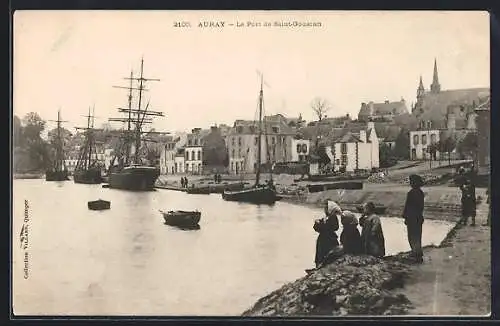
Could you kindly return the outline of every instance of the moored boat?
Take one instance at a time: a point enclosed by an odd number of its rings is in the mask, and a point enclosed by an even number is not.
[[[63,140],[61,136],[61,123],[63,122],[60,118],[60,111],[58,111],[58,119],[54,122],[57,122],[57,134],[53,144],[55,148],[55,159],[52,166],[45,172],[45,181],[65,181],[69,180],[69,175],[65,165],[63,149]]]
[[[186,189],[186,193],[191,194],[210,194],[211,192],[211,188],[208,186],[200,187],[196,187],[194,186]]]
[[[103,182],[101,174],[101,168],[97,158],[96,143],[95,145],[93,124],[94,124],[93,117],[90,113],[90,107],[89,112],[87,126],[86,128],[76,128],[85,130],[84,133],[85,138],[84,145],[81,147],[79,156],[75,170],[73,173],[73,180],[75,183],[88,184],[99,184]]]
[[[164,218],[166,224],[171,226],[186,227],[194,227],[198,226],[201,218],[201,212],[197,211],[186,211],[180,210],[164,212],[160,210]]]
[[[100,200],[93,201],[89,201],[88,204],[88,209],[93,210],[103,210],[110,209],[111,202],[99,199]]]

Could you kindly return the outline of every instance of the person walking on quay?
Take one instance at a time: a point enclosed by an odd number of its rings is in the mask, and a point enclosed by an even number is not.
[[[185,188],[187,188],[189,183],[188,180],[187,176],[186,178],[185,176],[184,179]]]
[[[483,222],[483,226],[490,226],[491,224],[491,207],[490,200],[491,193],[490,195],[491,189],[491,185],[489,184],[487,189],[486,192],[487,197],[486,202],[488,205],[488,211],[487,220],[484,224]]]
[[[380,219],[375,213],[375,206],[373,202],[367,202],[363,207],[364,212],[362,217],[360,219],[360,224],[362,228],[361,238],[362,244],[363,253],[369,255],[381,258],[381,257],[385,256],[385,240]]]
[[[421,243],[422,233],[422,227],[424,220],[423,214],[424,206],[424,194],[421,188],[423,185],[423,179],[418,175],[410,175],[410,183],[411,189],[407,194],[406,200],[403,213],[404,222],[407,228],[407,233],[411,251],[411,257],[418,263],[423,263],[423,252]]]
[[[472,220],[470,225],[475,227],[476,209],[476,202],[475,187],[471,180],[467,178],[464,182],[464,184],[460,186],[462,193],[461,201],[462,209],[462,218],[460,222],[461,224],[466,225],[470,216]]]
[[[361,237],[360,233],[357,227],[358,221],[354,213],[346,210],[342,212],[341,221],[343,228],[340,238],[340,242],[343,247],[344,254],[358,255],[363,253]]]
[[[184,188],[184,177],[181,177],[180,182],[181,184],[181,188]]]
[[[331,201],[327,201],[325,207],[325,217],[321,219],[316,220],[313,227],[315,231],[319,233],[316,244],[316,249],[315,260],[316,268],[320,267],[321,264],[328,254],[332,249],[339,246],[336,232],[339,228],[339,226],[337,214],[341,214],[341,209],[335,202]]]

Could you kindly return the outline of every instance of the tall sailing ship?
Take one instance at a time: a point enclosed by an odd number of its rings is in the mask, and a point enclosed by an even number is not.
[[[275,188],[272,181],[272,173],[270,182],[267,184],[260,184],[260,180],[262,164],[262,159],[261,155],[262,149],[263,121],[263,113],[262,115],[264,98],[263,91],[263,77],[261,74],[261,84],[259,96],[259,108],[258,139],[257,160],[255,184],[251,187],[240,190],[225,190],[222,195],[223,200],[234,201],[258,204],[274,204],[278,199]],[[267,142],[267,133],[266,136],[266,153],[268,153]],[[265,165],[269,165],[268,161]]]
[[[163,116],[162,112],[148,110],[149,102],[143,109],[143,93],[146,89],[144,84],[148,81],[160,81],[157,79],[152,79],[144,78],[143,73],[144,60],[141,59],[140,77],[134,77],[132,71],[130,77],[126,78],[131,84],[127,87],[116,86],[114,87],[128,89],[129,93],[128,100],[128,108],[119,108],[118,111],[127,115],[125,118],[110,118],[109,121],[118,121],[126,123],[127,129],[122,132],[120,136],[121,140],[120,145],[116,152],[110,164],[108,176],[109,188],[137,191],[147,191],[154,190],[155,183],[160,174],[160,169],[152,161],[147,164],[144,162],[145,158],[141,151],[141,145],[145,142],[154,140],[144,138],[144,134],[149,134],[152,132],[144,132],[142,129],[145,124],[152,123],[150,116]],[[133,90],[138,91],[137,108],[132,108]],[[138,82],[138,87],[133,87],[133,81]]]
[[[73,179],[75,183],[88,184],[99,184],[103,182],[101,165],[97,156],[97,147],[95,142],[94,115],[90,115],[90,107],[87,119],[87,128],[81,128],[77,127],[77,129],[84,130],[84,145],[81,147],[78,160],[73,175]]]
[[[55,148],[55,159],[51,162],[51,166],[47,169],[45,173],[45,177],[46,181],[65,181],[69,180],[68,173],[65,163],[64,158],[63,145],[63,141],[61,133],[61,123],[63,122],[60,117],[60,112],[58,109],[58,119],[54,121],[55,120],[49,120],[57,123],[57,131],[55,139],[53,141],[53,145]]]

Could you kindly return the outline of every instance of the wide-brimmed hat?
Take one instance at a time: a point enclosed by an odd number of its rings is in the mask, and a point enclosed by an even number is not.
[[[419,175],[415,174],[413,174],[409,176],[409,179],[410,183],[420,186],[424,184],[423,178]]]
[[[343,210],[341,217],[341,221],[342,225],[357,225],[358,223],[358,221],[354,213],[350,211],[346,210],[344,212]]]

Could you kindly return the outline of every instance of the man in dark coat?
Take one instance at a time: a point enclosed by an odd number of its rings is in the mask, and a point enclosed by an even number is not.
[[[461,202],[462,206],[462,220],[459,222],[466,226],[469,216],[472,220],[470,225],[475,227],[476,208],[476,200],[475,187],[471,180],[467,178],[464,183],[460,188],[462,192]]]
[[[423,252],[421,243],[422,233],[422,227],[424,220],[423,214],[424,206],[424,194],[421,188],[423,181],[419,175],[410,175],[410,183],[411,189],[407,195],[403,213],[403,217],[407,228],[408,239],[411,250],[411,255],[417,263],[423,263]]]

